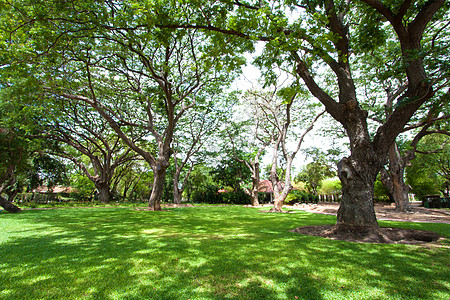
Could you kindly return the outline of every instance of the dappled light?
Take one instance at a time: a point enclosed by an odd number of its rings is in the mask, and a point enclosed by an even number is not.
[[[125,298],[168,299],[219,299],[233,297],[244,299],[324,299],[344,298],[348,299],[399,298],[448,299],[448,249],[441,247],[428,248],[420,246],[370,244],[351,243],[295,234],[288,230],[303,225],[334,224],[336,217],[299,212],[292,214],[260,214],[257,208],[229,207],[172,208],[165,212],[152,212],[121,208],[101,209],[71,209],[27,211],[20,215],[2,214],[0,221],[2,228],[8,228],[7,233],[0,236],[0,249],[4,256],[0,266],[0,294],[2,298],[21,299],[54,298],[121,299]],[[449,224],[437,224],[401,223],[409,227],[437,230],[441,234],[448,236]],[[395,226],[399,223],[390,222],[382,225]]]

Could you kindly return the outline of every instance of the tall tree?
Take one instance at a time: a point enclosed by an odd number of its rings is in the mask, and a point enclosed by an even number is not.
[[[434,74],[433,79],[436,91],[432,97],[418,109],[408,122],[403,131],[397,139],[389,148],[388,155],[388,166],[381,169],[381,180],[388,189],[394,200],[397,211],[410,211],[411,207],[408,196],[409,187],[404,180],[404,174],[405,168],[415,156],[415,149],[419,140],[425,136],[435,133],[444,132],[438,128],[442,122],[449,118],[448,111],[449,92],[443,87],[448,86],[449,71],[447,67],[450,62],[447,54],[448,40],[439,38],[450,34],[450,22],[436,18],[432,28],[424,33],[423,41],[435,41],[422,43],[422,52],[427,54],[424,58],[424,69],[429,74]],[[395,108],[399,99],[407,87],[406,73],[400,71],[401,61],[397,58],[401,56],[401,48],[397,46],[397,41],[393,38],[394,34],[383,28],[387,31],[374,33],[371,37],[377,39],[384,38],[385,42],[377,43],[377,51],[372,51],[372,55],[362,56],[355,62],[361,71],[357,80],[364,90],[364,96],[360,104],[369,112],[368,120],[381,125],[389,119]],[[356,47],[365,48],[364,41],[368,32],[362,30],[357,37],[361,44]],[[410,139],[412,134],[414,137],[411,142],[405,143],[404,139]],[[376,100],[385,98],[385,103]]]
[[[195,107],[186,114],[179,122],[180,124],[175,134],[173,145],[174,152],[173,157],[174,162],[173,191],[174,203],[179,204],[181,201],[183,193],[186,187],[191,173],[195,165],[203,162],[205,143],[214,136],[219,128],[229,115],[228,110],[228,101],[218,93],[217,95],[203,95],[206,97],[213,97],[214,101],[208,101],[202,106]]]
[[[227,136],[224,140],[231,143],[231,154],[235,159],[244,164],[250,172],[251,176],[251,184],[250,188],[244,188],[244,192],[250,196],[252,206],[259,206],[259,193],[258,191],[260,179],[260,160],[266,149],[272,141],[275,132],[275,128],[268,119],[263,110],[260,109],[258,100],[263,94],[257,91],[249,90],[244,93],[241,101],[242,111],[238,110],[235,112],[237,121],[229,123],[227,129]],[[270,96],[270,94],[265,94],[265,96]]]
[[[300,94],[294,84],[288,88],[276,89],[273,91],[253,94],[255,100],[254,105],[267,122],[274,130],[268,136],[272,145],[272,161],[269,176],[273,188],[274,206],[270,211],[281,212],[283,203],[289,193],[293,188],[291,180],[292,163],[302,144],[305,137],[313,128],[314,124],[324,112],[317,114],[311,122],[311,116],[315,114],[316,107],[309,105],[308,99],[300,101],[297,97]],[[280,158],[279,151],[281,151],[286,164],[284,182],[279,178],[277,170],[278,162]],[[305,128],[298,128],[304,131],[298,135],[292,129],[291,123],[305,123],[309,126]],[[292,136],[297,137],[297,144],[293,151],[288,150],[287,143]]]
[[[214,93],[219,92],[218,85],[224,86],[234,77],[236,67],[244,62],[235,51],[239,46],[234,38],[222,38],[215,34],[208,34],[192,29],[175,30],[157,28],[155,24],[183,12],[177,4],[171,7],[131,0],[119,3],[90,1],[59,2],[55,5],[45,2],[23,1],[23,8],[12,3],[6,4],[7,14],[11,16],[9,23],[9,49],[18,56],[24,55],[32,66],[31,72],[35,75],[37,86],[47,94],[64,98],[68,101],[81,101],[95,109],[107,122],[124,143],[140,155],[150,164],[154,173],[154,179],[149,204],[149,210],[162,210],[160,205],[166,172],[173,150],[171,146],[178,122],[182,116],[204,98],[197,99],[196,95],[215,85]],[[156,152],[151,151],[133,142],[133,132],[138,129],[150,132],[150,142],[155,144]],[[211,41],[222,42],[222,47],[211,47]],[[21,42],[26,43],[26,47],[14,48]],[[11,60],[10,67],[14,68],[17,61]]]
[[[410,119],[421,106],[432,98],[439,86],[434,85],[434,78],[440,77],[442,71],[437,73],[427,73],[424,67],[424,59],[432,58],[430,54],[423,51],[422,43],[435,43],[437,40],[423,40],[425,30],[440,30],[439,21],[448,16],[448,12],[441,9],[446,0],[413,1],[407,0],[399,2],[372,0],[348,1],[330,0],[316,1],[301,0],[270,3],[258,1],[215,4],[216,10],[221,11],[227,9],[231,11],[226,18],[222,16],[210,23],[198,18],[195,23],[187,19],[167,19],[159,25],[163,28],[200,28],[237,36],[250,40],[260,40],[266,42],[264,53],[257,62],[267,69],[267,78],[273,80],[277,77],[271,72],[273,65],[283,65],[287,68],[295,68],[295,72],[300,76],[310,91],[325,108],[328,113],[344,127],[350,142],[351,155],[342,159],[338,165],[338,175],[342,182],[343,198],[338,213],[336,231],[364,232],[377,231],[378,227],[373,204],[373,187],[377,175],[386,162],[389,149]],[[382,33],[395,32],[394,41],[401,50],[401,63],[398,69],[392,71],[405,73],[405,88],[386,122],[371,132],[368,125],[368,112],[360,105],[358,89],[354,79],[352,69],[353,63],[358,57],[368,55],[377,50],[377,44],[387,41]],[[332,81],[324,82],[317,74],[319,70],[323,73],[323,69],[328,69]],[[362,40],[357,40],[358,33],[365,33],[364,47],[354,47]],[[296,10],[296,14],[287,15],[288,8]]]

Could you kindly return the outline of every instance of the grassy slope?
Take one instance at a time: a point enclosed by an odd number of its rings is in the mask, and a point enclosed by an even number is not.
[[[450,299],[450,254],[447,247],[432,247],[397,245],[359,244],[298,235],[287,231],[298,226],[335,223],[335,217],[300,212],[293,214],[263,214],[252,208],[234,207],[198,207],[173,209],[163,212],[136,211],[128,208],[80,209],[68,209],[25,211],[17,215],[0,213],[0,299],[220,299],[234,297],[240,299]],[[450,238],[450,225],[384,222],[384,226],[399,226],[436,231]]]

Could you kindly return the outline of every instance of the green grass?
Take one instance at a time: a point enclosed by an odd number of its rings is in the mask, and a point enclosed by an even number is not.
[[[71,208],[51,210],[29,210],[19,214],[0,213],[0,299],[282,299],[450,299],[450,256],[447,239],[438,246],[426,246],[362,244],[331,240],[295,234],[288,230],[304,225],[333,224],[336,217],[299,212],[294,214],[275,214],[259,213],[256,208],[233,207],[211,207],[177,208],[162,212],[137,211],[130,208]],[[381,222],[385,226],[398,226],[436,231],[450,238],[450,225],[440,224]]]

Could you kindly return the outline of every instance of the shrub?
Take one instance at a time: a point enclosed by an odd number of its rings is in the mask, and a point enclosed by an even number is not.
[[[221,204],[250,204],[250,196],[246,194],[242,191],[232,192],[218,193],[217,191],[219,190],[217,186],[208,186],[203,190],[198,190],[193,192],[192,197],[192,201],[195,203]]]
[[[316,195],[311,194],[304,191],[296,190],[292,190],[289,194],[285,201],[285,204],[304,203],[316,203],[319,201],[319,197]]]
[[[342,185],[339,179],[337,178],[330,178],[322,181],[320,189],[318,191],[319,194],[329,195],[330,194],[336,195],[341,194]]]
[[[232,204],[249,204],[251,203],[249,195],[242,191],[238,191],[236,192],[230,192],[224,193],[222,194],[223,202],[223,203]]]

